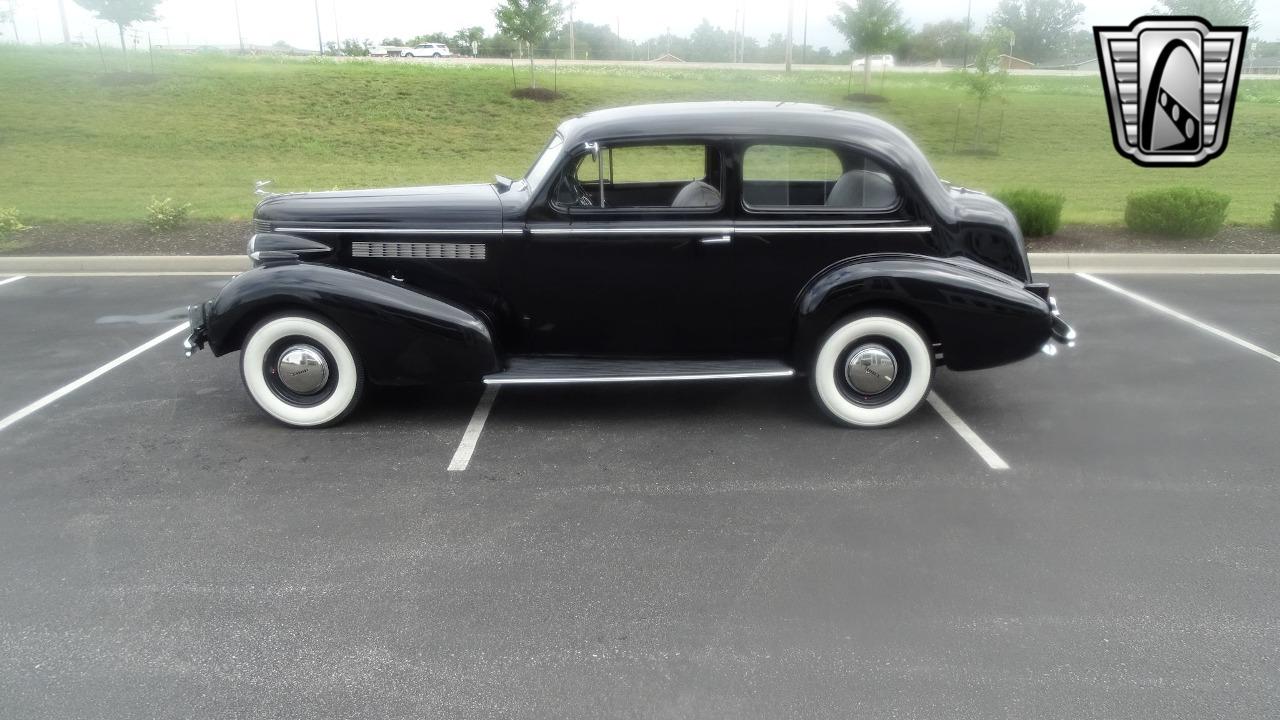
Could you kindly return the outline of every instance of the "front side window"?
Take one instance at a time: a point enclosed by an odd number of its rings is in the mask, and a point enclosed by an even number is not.
[[[856,152],[816,146],[760,144],[749,146],[743,156],[743,202],[752,209],[791,208],[866,211],[889,210],[898,205],[898,192],[890,175],[874,161]]]
[[[609,146],[601,142],[597,152],[584,152],[571,163],[557,187],[554,199],[559,205],[611,209],[643,209],[666,208],[692,210],[718,209],[722,203],[722,186],[718,148],[689,143]]]

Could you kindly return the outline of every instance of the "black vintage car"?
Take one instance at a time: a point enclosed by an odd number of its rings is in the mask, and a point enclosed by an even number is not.
[[[634,106],[589,113],[563,122],[523,179],[483,184],[275,195],[259,203],[248,250],[255,267],[231,280],[215,298],[190,309],[189,353],[207,344],[216,356],[240,349],[242,376],[251,396],[265,412],[287,425],[313,427],[339,422],[355,407],[365,383],[406,384],[442,380],[481,380],[488,385],[682,381],[806,376],[820,407],[837,422],[860,427],[885,426],[911,413],[927,395],[936,366],[968,371],[1013,362],[1074,339],[1044,284],[1033,282],[1020,230],[1010,211],[989,196],[940,181],[914,143],[891,125],[861,114],[813,105],[735,102]]]

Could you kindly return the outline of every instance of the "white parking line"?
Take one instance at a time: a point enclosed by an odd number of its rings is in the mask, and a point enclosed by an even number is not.
[[[475,409],[458,447],[448,467],[448,471],[465,471],[468,467],[481,433],[499,390],[500,385],[487,385]]]
[[[70,383],[24,407],[0,420],[0,432],[26,417],[61,398],[172,337],[189,329],[189,324],[185,322],[177,326]]]
[[[0,279],[0,286],[12,283],[25,278],[27,276],[20,275],[14,276],[3,279]]]
[[[927,397],[927,401],[934,409],[952,428],[992,469],[999,470],[1009,469],[1009,465],[958,416],[951,407],[947,404],[935,393],[931,392]]]
[[[1137,293],[1124,289],[1110,282],[1086,273],[1077,273],[1078,277],[1110,290],[1172,317],[1180,320],[1274,361],[1280,362],[1280,356],[1259,346],[1223,330],[1212,326]]]

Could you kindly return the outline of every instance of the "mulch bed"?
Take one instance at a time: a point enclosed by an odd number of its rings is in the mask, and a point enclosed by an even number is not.
[[[547,88],[534,88],[526,87],[512,90],[511,95],[516,98],[533,100],[541,102],[550,102],[564,97],[564,94]]]
[[[1203,239],[1172,238],[1135,233],[1123,227],[1090,225],[1063,226],[1055,235],[1043,238],[1029,238],[1026,243],[1030,252],[1065,253],[1093,252],[1104,253],[1218,253],[1225,254],[1280,253],[1280,234],[1265,228],[1232,226],[1226,227],[1213,238]]]
[[[98,223],[41,225],[13,235],[0,244],[1,255],[213,255],[244,254],[253,226],[250,221],[190,221],[175,231],[154,233],[143,223]]]
[[[32,228],[0,241],[0,255],[210,255],[243,254],[252,230],[250,221],[191,221],[178,230],[156,234],[139,223],[52,224]],[[1156,237],[1133,233],[1122,227],[1087,225],[1064,226],[1055,236],[1027,239],[1028,249],[1033,252],[1224,253],[1280,253],[1280,234],[1264,228],[1244,227],[1226,227],[1213,239],[1193,240]]]

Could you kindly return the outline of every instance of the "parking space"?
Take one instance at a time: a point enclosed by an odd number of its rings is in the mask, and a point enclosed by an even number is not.
[[[960,420],[1010,466],[996,471],[931,406],[887,431],[853,432],[827,424],[799,381],[501,390],[493,400],[465,471],[450,471],[483,393],[478,385],[377,392],[345,425],[325,431],[289,431],[259,415],[241,388],[234,358],[181,357],[179,338],[160,344],[0,433],[0,715],[7,717],[142,716],[923,717],[1261,716],[1280,700],[1275,664],[1279,494],[1275,484],[1280,365],[1076,276],[1050,276],[1064,312],[1082,334],[1079,348],[990,371],[939,374],[935,388]],[[211,278],[29,278],[0,287],[0,417],[166,331],[178,309],[210,292]],[[1242,276],[1106,278],[1275,351],[1280,345],[1280,279]]]

